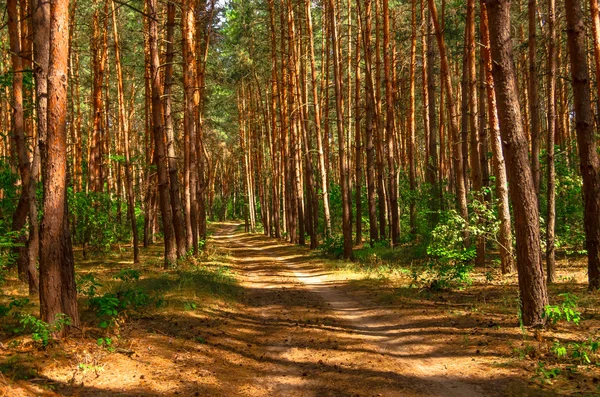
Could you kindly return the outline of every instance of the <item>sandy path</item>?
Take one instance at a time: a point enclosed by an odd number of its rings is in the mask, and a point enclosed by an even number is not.
[[[448,370],[448,358],[439,352],[439,347],[427,343],[427,339],[414,332],[404,333],[405,325],[409,324],[410,318],[399,319],[393,314],[361,305],[343,291],[344,282],[321,268],[296,248],[261,236],[236,233],[236,225],[227,225],[219,229],[214,238],[219,248],[228,251],[240,274],[246,294],[247,315],[261,320],[260,330],[261,358],[266,365],[255,377],[258,394],[278,396],[347,396],[363,395],[382,396],[483,396],[483,389],[456,372],[456,368]]]

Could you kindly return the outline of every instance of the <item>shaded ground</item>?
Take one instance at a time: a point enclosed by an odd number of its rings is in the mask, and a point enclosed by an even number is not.
[[[39,350],[27,342],[9,349],[10,337],[0,349],[0,396],[27,396],[32,395],[103,396],[424,396],[478,396],[597,395],[597,369],[585,369],[567,381],[568,391],[561,384],[547,385],[534,380],[538,359],[545,354],[548,336],[522,331],[516,326],[512,309],[505,313],[493,309],[503,305],[513,307],[513,286],[483,287],[472,290],[434,294],[413,288],[401,287],[382,279],[369,279],[331,268],[323,259],[310,255],[308,250],[261,236],[240,233],[236,224],[219,224],[211,243],[216,270],[212,273],[158,271],[160,250],[145,252],[143,276],[138,285],[158,292],[168,304],[167,308],[129,315],[118,328],[114,352],[93,344],[94,340],[104,334],[97,328],[84,329],[82,337],[73,337],[45,350]],[[113,274],[129,263],[115,261],[110,266],[97,263],[92,271]],[[514,358],[522,351],[522,359]]]

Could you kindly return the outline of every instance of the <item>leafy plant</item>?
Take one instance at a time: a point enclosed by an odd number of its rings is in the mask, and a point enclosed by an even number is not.
[[[343,256],[344,246],[343,235],[338,235],[325,238],[322,244],[319,248],[323,252],[336,258],[340,258]]]
[[[140,271],[135,269],[122,269],[112,278],[126,282],[138,281],[141,275]]]
[[[569,358],[576,361],[580,365],[588,365],[592,363],[592,358],[594,358],[600,346],[600,342],[590,339],[583,342],[575,342],[564,345],[557,341],[554,342],[550,349],[551,353],[555,355],[559,359],[567,359]]]
[[[98,282],[93,274],[86,274],[77,278],[77,292],[83,294],[89,298],[93,298],[96,294],[97,290],[103,285]]]
[[[572,322],[577,325],[578,325],[581,319],[581,313],[576,310],[578,298],[576,295],[569,293],[563,293],[558,296],[562,298],[562,302],[556,305],[549,305],[545,306],[543,316],[554,325],[559,321],[564,320],[568,322]]]
[[[44,347],[48,345],[55,333],[60,332],[64,326],[67,326],[71,324],[71,319],[67,316],[61,313],[56,315],[55,320],[51,325],[31,315],[27,314],[21,316],[20,323],[22,327],[22,331],[31,333],[32,339],[35,342],[39,342]]]
[[[560,369],[558,368],[546,369],[544,361],[539,361],[536,370],[537,376],[533,379],[539,379],[542,384],[547,383],[545,384],[550,384],[552,379],[556,379],[560,374]]]

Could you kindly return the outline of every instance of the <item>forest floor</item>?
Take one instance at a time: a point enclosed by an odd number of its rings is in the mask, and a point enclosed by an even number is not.
[[[561,282],[552,287],[551,296],[567,291],[578,293],[584,320],[579,327],[567,324],[544,332],[518,327],[515,276],[484,282],[482,277],[465,290],[437,291],[413,286],[405,274],[388,275],[361,271],[351,263],[325,259],[309,250],[257,234],[242,233],[239,223],[215,223],[204,261],[169,271],[160,270],[161,246],[144,251],[139,280],[129,281],[130,287],[148,292],[152,305],[123,313],[108,331],[94,326],[95,316],[83,300],[81,304],[84,327],[71,337],[42,348],[22,335],[3,334],[0,340],[0,396],[291,396],[322,397],[331,396],[509,396],[600,395],[600,367],[560,361],[549,352],[553,342],[583,342],[599,331],[597,295],[585,293],[581,263],[559,263]],[[99,290],[119,291],[123,283],[113,279],[122,269],[135,267],[126,254],[77,261],[78,273],[95,275]],[[23,286],[8,282],[4,302],[24,294]],[[110,337],[111,346],[99,346],[98,339]]]

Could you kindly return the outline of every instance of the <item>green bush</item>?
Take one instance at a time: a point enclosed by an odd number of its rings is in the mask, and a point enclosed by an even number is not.
[[[336,258],[340,258],[343,256],[344,248],[344,241],[342,235],[335,235],[337,236],[327,237],[319,247],[321,251]]]

